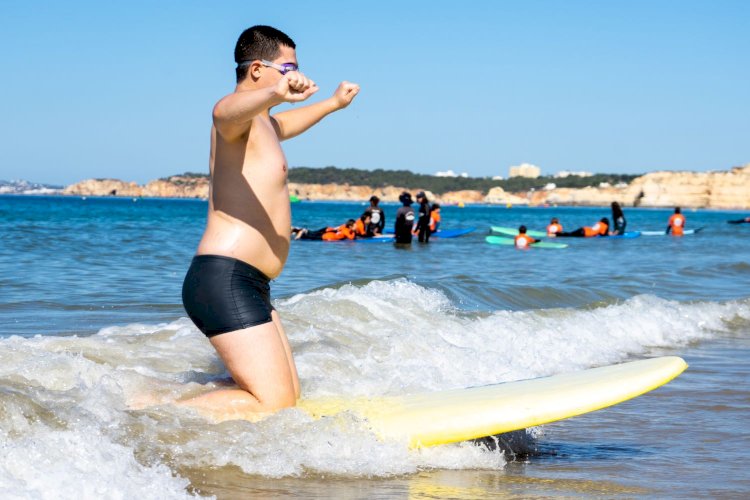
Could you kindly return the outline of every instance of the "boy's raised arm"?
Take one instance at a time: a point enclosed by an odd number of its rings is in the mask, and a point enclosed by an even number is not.
[[[213,110],[213,123],[218,133],[225,139],[231,141],[243,136],[249,129],[252,118],[271,106],[283,102],[278,98],[274,87],[257,90],[240,91],[230,94],[221,99],[215,106]]]
[[[286,102],[297,102],[304,101],[319,89],[316,85],[298,72],[290,72],[282,77],[277,86],[255,90],[238,91],[224,97],[216,104],[213,110],[213,123],[219,134],[226,140],[230,141],[238,139],[248,132],[253,118],[271,107]]]
[[[304,132],[317,123],[324,117],[333,112],[347,107],[358,93],[361,88],[356,84],[344,81],[338,87],[332,97],[317,103],[297,109],[289,110],[273,115],[276,122],[278,136],[280,140],[285,140],[296,136]]]

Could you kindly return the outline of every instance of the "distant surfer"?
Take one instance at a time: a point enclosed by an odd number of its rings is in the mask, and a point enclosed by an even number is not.
[[[577,229],[571,232],[565,232],[561,231],[557,233],[557,237],[595,237],[608,236],[609,220],[605,217],[591,227],[585,226]]]
[[[685,216],[681,212],[681,207],[676,207],[672,216],[670,216],[666,230],[666,234],[671,234],[675,236],[683,236],[686,221]]]
[[[525,225],[521,225],[519,228],[519,234],[515,236],[514,241],[515,247],[521,249],[529,248],[532,244],[536,243],[540,240],[534,238],[526,234],[527,233],[527,229]]]
[[[371,214],[371,220],[368,232],[373,235],[379,235],[383,233],[385,225],[385,215],[383,209],[379,205],[380,198],[374,195],[370,197],[370,206],[368,210]]]
[[[613,229],[610,235],[623,235],[625,232],[626,224],[627,224],[622,208],[618,202],[614,201],[611,205]]]
[[[415,217],[414,210],[411,206],[413,202],[410,193],[406,192],[402,192],[398,199],[403,205],[397,210],[394,228],[395,236],[395,242],[398,244],[411,244],[412,240],[412,230]]]
[[[731,224],[735,224],[750,223],[750,216],[740,219],[732,220],[726,221]]]
[[[317,85],[299,70],[294,41],[285,34],[269,26],[254,26],[244,31],[238,39],[234,53],[237,83],[234,92],[220,99],[213,109],[210,157],[210,193],[206,228],[184,281],[182,292],[183,304],[192,321],[209,339],[239,388],[218,390],[181,402],[199,409],[243,414],[270,411],[294,405],[300,393],[297,372],[285,331],[270,299],[270,281],[280,274],[286,261],[290,245],[291,210],[287,179],[287,164],[280,142],[303,133],[329,114],[347,107],[361,89],[354,83],[342,82],[331,97],[317,103],[271,115],[270,109],[285,102],[298,103],[306,100],[319,90]]]
[[[310,240],[337,241],[345,239],[351,240],[355,239],[356,235],[355,227],[356,223],[354,219],[350,219],[342,225],[335,227],[331,227],[327,226],[317,230],[310,230],[306,228],[293,227],[291,233],[295,240]]]
[[[563,227],[559,221],[558,217],[553,217],[550,222],[546,229],[548,237],[556,237],[559,233],[563,231]]]
[[[357,238],[367,238],[375,235],[371,232],[371,226],[372,214],[369,209],[368,209],[359,217],[355,223],[353,230]]]
[[[416,226],[413,231],[417,234],[419,243],[429,243],[430,236],[431,232],[429,227],[430,223],[430,206],[429,201],[424,191],[419,191],[416,196],[416,201],[420,204]]]
[[[439,231],[441,220],[441,206],[437,203],[432,203],[430,210],[430,217],[429,226],[430,232],[434,234]]]

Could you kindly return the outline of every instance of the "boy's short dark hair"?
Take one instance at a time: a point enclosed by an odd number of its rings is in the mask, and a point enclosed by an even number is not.
[[[239,65],[236,69],[237,84],[244,80],[247,74],[248,65],[243,65],[240,63],[263,59],[271,61],[277,58],[280,52],[279,47],[284,46],[294,49],[296,48],[294,41],[286,34],[270,26],[256,25],[245,30],[240,36],[236,44],[234,54],[235,62]]]

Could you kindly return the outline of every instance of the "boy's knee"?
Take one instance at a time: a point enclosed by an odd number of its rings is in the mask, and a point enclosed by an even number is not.
[[[265,411],[272,411],[284,408],[292,407],[296,405],[297,396],[294,387],[279,387],[261,392],[252,390],[244,384],[238,383],[241,389],[247,392],[255,398]]]
[[[296,398],[293,390],[285,391],[267,397],[263,399],[258,399],[261,405],[271,411],[292,407],[296,406]]]

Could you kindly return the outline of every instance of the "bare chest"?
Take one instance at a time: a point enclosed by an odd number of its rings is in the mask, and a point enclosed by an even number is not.
[[[260,175],[267,182],[285,185],[288,177],[288,164],[276,132],[269,117],[257,117],[254,122],[249,132],[244,156],[243,169],[250,175]]]

